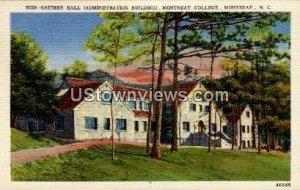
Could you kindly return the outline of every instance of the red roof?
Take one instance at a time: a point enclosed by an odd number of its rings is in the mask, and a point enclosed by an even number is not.
[[[134,113],[135,117],[148,117],[149,116],[149,112],[146,111],[132,110]]]
[[[84,91],[85,89],[90,88],[94,90],[95,90],[102,84],[98,83],[93,83],[95,84],[90,84],[83,86],[77,87],[73,87],[68,90],[61,98],[58,103],[57,106],[59,109],[72,109],[76,107],[87,95]],[[75,98],[75,99],[79,98],[79,100],[74,100],[71,98]]]
[[[82,102],[87,95],[84,92],[85,89],[90,88],[94,90],[95,90],[103,83],[99,83],[87,80],[74,78],[66,78],[66,82],[68,83],[71,88],[62,96],[57,105],[58,109],[72,109],[76,107],[80,102]],[[133,91],[137,93],[140,92],[140,95],[143,97],[146,92],[145,90],[135,88],[116,85],[115,86],[115,91],[124,92],[128,93],[129,92]],[[147,117],[148,113],[149,112],[141,111],[134,111],[135,115],[138,116],[143,117]],[[79,99],[75,101],[73,99],[72,101],[72,94],[75,99],[79,98]],[[146,98],[148,98],[150,94],[148,94],[150,93],[146,94]],[[139,94],[136,95],[139,96]]]
[[[66,78],[66,82],[68,83],[71,88],[62,96],[58,103],[57,107],[60,109],[73,109],[81,102],[82,102],[87,95],[83,92],[86,88],[90,88],[94,90],[96,90],[102,83],[81,79],[73,78]],[[143,98],[144,94],[147,100],[150,96],[150,93],[145,90],[131,87],[128,87],[117,85],[114,86],[115,91],[120,92],[124,92],[128,93],[133,91],[141,94],[137,94],[137,96],[141,95]],[[180,91],[184,91],[188,94],[194,89],[197,82],[191,82],[189,83],[180,83],[179,82],[178,87]],[[146,111],[132,110],[135,116],[138,117],[148,117],[149,113],[149,112]],[[169,86],[163,86],[163,91],[170,91],[174,90],[172,85],[167,85]],[[73,98],[79,98],[79,100],[74,101],[71,96],[72,94],[70,93],[73,93]]]
[[[76,78],[70,77],[68,77],[65,79],[67,83],[68,83],[70,87],[81,87],[87,85],[94,84],[98,83],[96,82],[87,80]]]

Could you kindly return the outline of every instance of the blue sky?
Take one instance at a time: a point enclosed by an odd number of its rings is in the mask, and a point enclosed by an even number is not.
[[[11,30],[15,32],[25,32],[33,37],[37,41],[48,56],[48,67],[57,69],[59,71],[65,66],[70,65],[75,59],[79,59],[88,62],[91,68],[95,63],[92,58],[91,53],[85,52],[82,48],[86,40],[91,32],[97,24],[101,24],[102,20],[98,17],[96,13],[51,13],[34,13],[30,14],[26,13],[14,13],[11,17]]]
[[[56,69],[60,72],[63,67],[70,65],[75,59],[79,59],[88,63],[89,70],[93,70],[97,68],[106,67],[103,65],[101,66],[93,61],[92,54],[83,50],[82,48],[86,40],[97,24],[101,24],[102,20],[98,17],[97,13],[25,13],[13,13],[11,16],[11,30],[15,32],[25,32],[33,37],[37,41],[48,56],[48,67],[51,69]],[[283,24],[279,24],[275,29],[277,32],[290,33],[290,23],[285,23]]]

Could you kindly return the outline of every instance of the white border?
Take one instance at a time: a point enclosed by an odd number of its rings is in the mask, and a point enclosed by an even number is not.
[[[226,4],[235,5],[255,5],[271,6],[270,11],[278,11],[291,12],[291,35],[292,39],[291,48],[291,80],[292,104],[291,108],[292,116],[292,133],[291,140],[292,144],[291,169],[291,187],[277,187],[281,189],[300,189],[300,149],[298,148],[300,145],[300,123],[299,110],[300,101],[299,97],[300,91],[299,87],[300,79],[300,9],[300,2],[293,0],[286,1],[282,0],[267,0],[263,1],[257,0],[237,0],[229,1],[225,0],[207,1],[159,1],[137,1],[133,0],[129,1],[50,1],[0,1],[0,91],[1,92],[0,105],[0,189],[31,189],[35,188],[50,189],[83,189],[92,188],[115,189],[171,189],[244,189],[276,189],[276,184],[281,181],[252,182],[220,182],[214,181],[184,182],[88,182],[10,182],[10,129],[9,125],[10,121],[10,45],[10,12],[61,12],[63,11],[45,11],[41,10],[29,11],[25,9],[25,5],[34,5],[38,6],[47,5],[77,5],[82,6],[87,5],[138,5],[142,6],[147,5],[180,5],[184,6],[207,5],[217,5],[222,6]],[[97,12],[97,11],[66,11],[62,12]],[[231,11],[236,13],[236,10]]]

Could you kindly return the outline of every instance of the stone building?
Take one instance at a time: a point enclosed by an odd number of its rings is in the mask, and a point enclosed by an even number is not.
[[[96,82],[74,78],[66,78],[61,86],[61,90],[58,95],[59,99],[57,106],[58,113],[52,123],[39,122],[37,126],[35,120],[28,118],[20,118],[18,122],[18,128],[29,131],[44,131],[48,135],[60,138],[77,140],[100,139],[111,139],[111,126],[113,126],[114,135],[114,139],[122,141],[146,142],[149,111],[149,92],[144,89],[129,87],[118,85],[114,85],[114,93],[118,95],[111,99],[113,86],[107,82]],[[240,128],[242,131],[242,147],[246,148],[252,146],[252,112],[249,106],[245,106],[238,112],[238,116],[233,118],[229,115],[225,115],[215,102],[212,102],[211,111],[211,126],[208,126],[209,120],[209,102],[201,100],[198,96],[200,91],[203,94],[206,90],[204,86],[198,82],[182,82],[178,84],[178,91],[185,92],[186,98],[180,99],[178,115],[178,145],[203,146],[208,146],[208,135],[209,127],[211,127],[211,140],[212,146],[226,148],[231,148],[231,130],[234,125],[235,129],[235,146],[239,146],[240,132]],[[162,90],[166,92],[171,92],[173,88],[172,85],[165,85]],[[111,107],[113,110],[113,121],[111,115]],[[133,91],[137,96],[131,97]],[[165,104],[171,104],[171,102],[165,101]],[[151,139],[153,136],[153,132],[151,132]],[[171,119],[164,116],[165,119]],[[169,126],[161,126],[164,128]]]

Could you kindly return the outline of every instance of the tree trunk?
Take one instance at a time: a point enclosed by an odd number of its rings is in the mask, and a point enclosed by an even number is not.
[[[39,132],[39,121],[36,117],[36,131]]]
[[[115,88],[115,82],[117,66],[118,62],[119,44],[121,32],[121,29],[118,29],[118,36],[116,44],[115,55],[114,71],[113,78],[112,90],[111,101],[110,107],[111,119],[111,146],[112,150],[111,155],[112,162],[115,156],[115,152],[114,137],[114,119],[113,102],[114,102],[113,99]]]
[[[113,104],[113,100],[111,100],[110,112],[111,114],[111,123],[110,121],[111,125],[111,147],[112,149],[111,156],[112,162],[115,156],[115,152],[114,139],[114,119]],[[114,71],[114,75],[112,89],[113,87],[112,92],[112,97],[114,93],[115,84],[114,84],[115,82],[116,64],[115,62]]]
[[[261,152],[261,127],[262,126],[258,125],[258,154],[262,153]]]
[[[242,130],[241,119],[240,117],[238,123],[239,121],[239,128],[240,132],[239,130],[239,137],[240,135],[239,140],[240,146],[239,147],[240,151],[243,147],[242,146]]]
[[[217,111],[215,108],[215,116],[214,114],[215,125],[216,127],[214,133],[214,149],[216,149],[217,143],[216,144],[217,136]]]
[[[209,127],[208,142],[208,152],[211,152],[211,100],[209,103],[209,122],[208,122],[209,124],[208,128]]]
[[[169,27],[169,14],[171,13],[166,12],[164,18],[161,39],[161,57],[157,82],[157,87],[156,91],[161,93],[162,89],[162,81],[165,70],[166,57],[165,56],[166,52],[167,38],[167,34]],[[155,113],[155,124],[154,139],[151,154],[151,158],[158,159],[162,158],[161,157],[160,148],[161,125],[162,119],[162,109],[163,103],[164,102],[160,101],[159,102],[155,102],[157,110]]]
[[[267,124],[266,129],[266,137],[267,151],[268,153],[270,150],[270,136],[269,127]]]
[[[254,106],[252,106],[252,148],[255,149],[256,147],[256,137],[255,122],[255,115]]]
[[[235,142],[235,124],[236,123],[232,122],[232,128],[231,135],[232,133],[231,139],[232,143],[231,150],[234,150]]]
[[[154,73],[155,69],[155,54],[156,48],[157,36],[156,34],[155,39],[152,45],[151,59],[152,59],[151,77],[151,86],[152,96],[154,92],[154,83],[155,77]],[[146,152],[149,156],[150,152],[150,142],[151,126],[151,122],[153,107],[153,100],[151,100],[149,104],[149,108],[148,125],[147,133],[146,148]]]
[[[178,91],[178,48],[178,40],[179,22],[179,18],[178,13],[175,13],[175,17],[174,36],[174,58],[173,79],[173,91],[174,93]],[[171,148],[171,152],[178,151],[178,139],[177,141],[178,133],[178,107],[179,105],[178,98],[176,97],[173,103],[172,122],[172,131]]]
[[[209,90],[212,91],[212,79],[213,71],[214,55],[213,32],[213,27],[211,24],[210,29],[210,51],[211,57],[210,74],[210,85]],[[208,142],[208,152],[211,152],[211,105],[212,105],[210,100],[209,105],[209,124],[208,122],[209,127]]]
[[[220,112],[219,116],[220,122],[220,141],[219,146],[222,147],[222,117]]]
[[[258,60],[258,56],[256,53],[256,65],[257,75],[257,79],[256,79],[258,84],[259,84],[258,94],[259,98],[259,103],[261,106],[261,87],[260,72],[260,64]],[[261,152],[261,124],[258,124],[258,154],[262,153]],[[259,110],[258,113],[258,122],[261,121],[261,110]]]
[[[149,108],[148,123],[147,133],[146,142],[146,152],[148,156],[150,152],[150,141],[151,125],[152,109],[152,103],[153,102],[149,103]]]
[[[17,124],[16,126],[17,120],[17,115],[13,114],[12,113],[11,120],[11,127],[16,128],[17,128]]]
[[[255,125],[255,115],[256,111],[255,113],[254,101],[255,91],[253,85],[252,87],[252,93],[251,102],[251,106],[250,106],[252,110],[252,131],[251,129],[252,135],[252,148],[255,149],[256,147],[256,136],[255,132],[256,134]],[[251,67],[252,81],[255,82],[254,71],[254,64],[255,63],[251,62]]]

